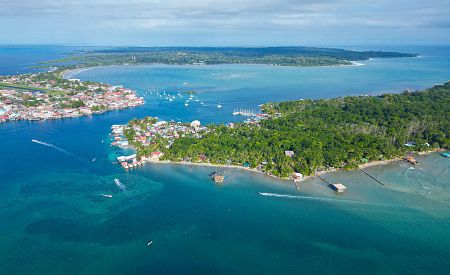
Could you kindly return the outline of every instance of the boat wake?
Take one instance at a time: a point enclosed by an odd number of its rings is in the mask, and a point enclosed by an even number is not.
[[[84,162],[85,160],[77,156],[76,155],[65,150],[52,144],[45,142],[34,139],[30,140],[34,143],[49,147],[54,149],[58,151],[73,157],[79,160]]]
[[[347,200],[328,198],[321,197],[303,196],[293,195],[285,194],[271,193],[263,192],[259,192],[259,194],[263,196],[274,197],[282,198],[299,199],[310,200],[329,201],[335,201],[349,203],[351,203],[368,204],[363,202],[351,200]]]
[[[123,191],[125,191],[126,187],[126,186],[121,183],[119,179],[116,178],[115,180],[114,178],[114,182],[118,188],[119,188]]]

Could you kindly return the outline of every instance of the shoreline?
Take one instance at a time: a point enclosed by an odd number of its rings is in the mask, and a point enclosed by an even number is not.
[[[142,165],[149,164],[174,165],[192,166],[205,167],[222,167],[226,165],[209,163],[195,162],[196,163],[190,162],[177,161],[163,160],[162,161],[156,160],[145,160],[145,163]],[[401,161],[404,159],[401,157],[396,157],[396,158],[385,160],[379,160],[373,161],[358,165],[358,167],[350,170],[351,171],[373,167],[381,165],[386,165],[395,162]],[[254,168],[245,167],[236,165],[228,165],[228,168],[233,168],[256,173],[280,180],[289,181],[293,180],[290,178],[283,178],[260,171]],[[332,169],[317,171],[312,175],[304,176],[301,181],[312,179],[318,175],[323,175],[328,173],[332,173],[341,172],[346,170],[339,168],[332,168]],[[419,156],[428,155],[434,153],[445,151],[445,149],[440,149],[425,151],[417,152],[413,152]]]
[[[230,63],[208,64],[197,65],[193,64],[176,64],[154,63],[127,64],[117,64],[101,65],[81,67],[72,69],[67,69],[62,72],[61,76],[66,79],[74,77],[80,73],[88,70],[106,67],[120,67],[124,66],[128,67],[135,66],[133,67],[144,66],[173,66],[192,67],[215,66],[231,65],[250,66],[267,66],[271,67],[302,68],[314,68],[345,67],[355,67],[364,66],[367,64],[361,63],[368,60],[359,60],[357,61],[348,61],[352,64],[344,64],[326,65],[304,66],[275,65],[271,64],[265,64],[251,63],[247,64],[237,63]]]

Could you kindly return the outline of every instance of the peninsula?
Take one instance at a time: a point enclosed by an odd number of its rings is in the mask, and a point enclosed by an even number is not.
[[[130,121],[127,125],[117,125],[113,127],[114,145],[132,147],[137,151],[136,161],[164,161],[210,165],[231,165],[256,169],[267,174],[285,178],[293,174],[302,175],[311,175],[318,171],[328,171],[332,169],[353,169],[364,163],[398,158],[411,151],[426,151],[442,149],[448,149],[450,145],[450,120],[450,82],[421,91],[412,92],[406,91],[400,94],[386,94],[378,96],[351,96],[332,99],[304,100],[265,104],[260,107],[263,113],[257,115],[243,123],[201,126],[200,122],[182,123],[159,121],[155,118],[148,118]],[[126,168],[137,163],[129,163],[129,159],[123,159],[121,164]]]
[[[113,86],[106,84],[86,81],[84,82],[77,79],[63,79],[63,69],[52,68],[49,72],[8,76],[0,76],[0,123],[9,121],[20,120],[39,120],[56,119],[96,114],[102,113],[108,111],[133,107],[144,104],[144,100],[137,96],[136,92],[119,86]]]

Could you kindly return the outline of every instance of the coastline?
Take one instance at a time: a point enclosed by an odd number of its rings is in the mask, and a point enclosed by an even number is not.
[[[176,67],[177,66],[188,67],[211,66],[221,66],[234,65],[247,66],[245,65],[252,66],[258,66],[281,67],[286,67],[291,68],[289,67],[302,68],[319,68],[324,67],[322,68],[337,67],[356,67],[363,66],[367,65],[359,62],[367,61],[368,60],[360,60],[356,61],[348,61],[352,64],[321,65],[309,66],[295,66],[283,65],[265,64],[251,63],[247,64],[239,63],[230,63],[208,64],[203,64],[199,65],[193,64],[176,64],[154,63],[127,64],[117,64],[101,65],[81,67],[77,68],[63,70],[61,74],[62,78],[66,79],[74,77],[78,74],[85,71],[93,69],[108,67],[134,66],[172,66]]]
[[[144,164],[150,164],[173,165],[195,166],[204,167],[222,167],[225,165],[218,164],[198,162],[171,161],[169,160],[153,160],[147,159]],[[373,161],[358,165],[358,167],[350,170],[363,169],[381,165],[386,165],[395,162],[403,161],[403,157],[396,157],[396,158],[385,160],[381,160]],[[274,178],[280,180],[285,180],[292,181],[292,178],[284,178],[280,177],[260,171],[254,168],[245,167],[236,165],[228,165],[228,168],[238,169],[251,172],[257,173]],[[339,168],[332,168],[330,169],[317,171],[312,175],[304,176],[301,181],[303,181],[314,178],[317,175],[323,175],[329,173],[341,172],[346,170]],[[413,152],[419,156],[428,155],[433,153],[445,151],[445,149],[438,148],[440,149],[417,152]]]

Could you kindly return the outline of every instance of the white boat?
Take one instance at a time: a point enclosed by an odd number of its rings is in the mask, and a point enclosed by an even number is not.
[[[112,198],[112,195],[110,194],[99,194],[102,196],[108,198]]]
[[[151,239],[147,244],[148,246],[152,245],[153,241]]]
[[[217,106],[217,108],[222,108],[222,105],[219,103]]]

